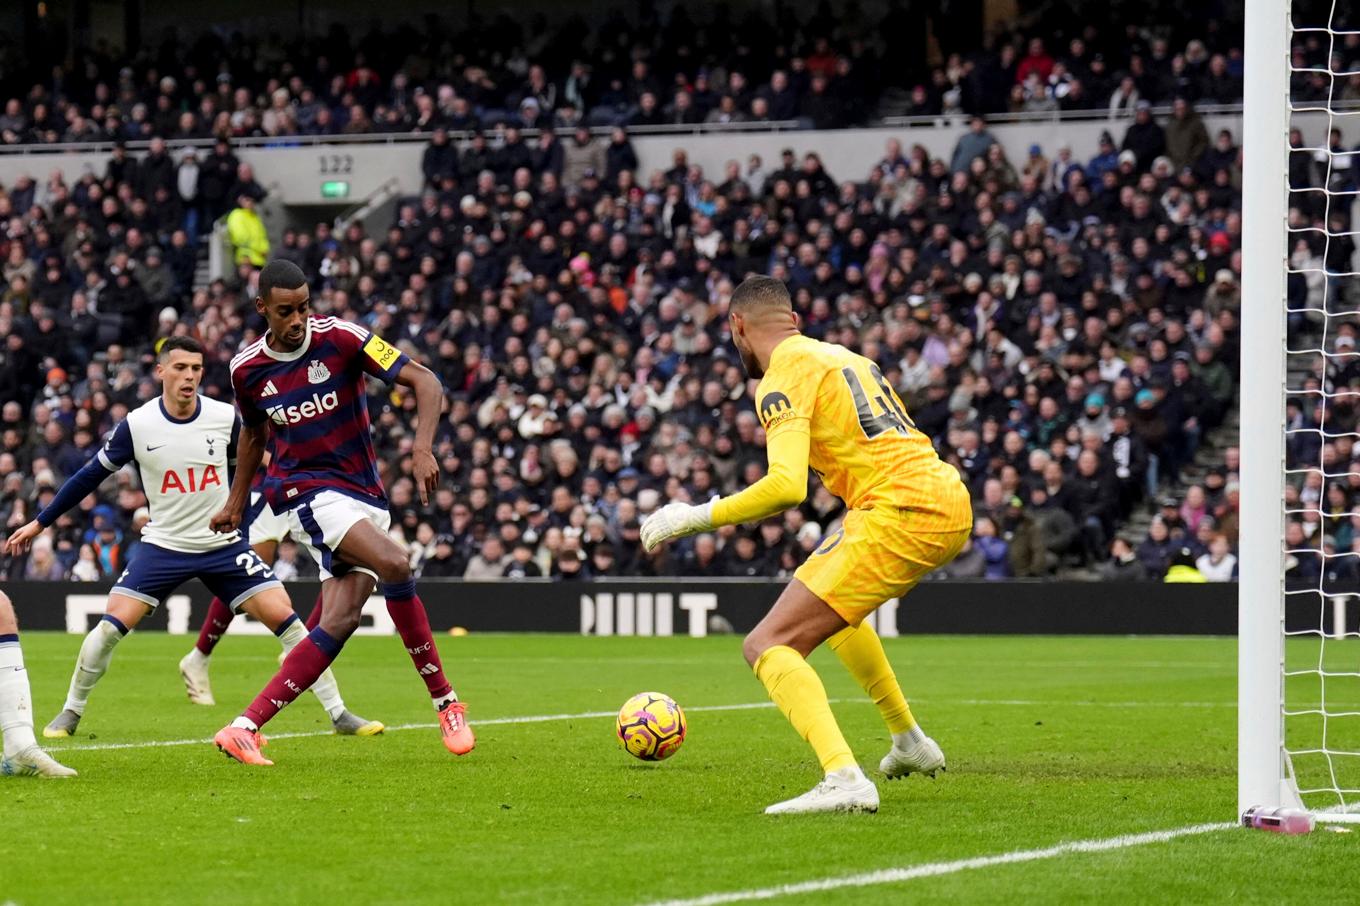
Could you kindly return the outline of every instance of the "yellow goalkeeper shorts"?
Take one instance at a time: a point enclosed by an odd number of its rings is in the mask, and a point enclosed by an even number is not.
[[[921,531],[913,528],[913,523],[923,521],[921,514],[896,508],[852,509],[846,514],[841,527],[824,538],[819,546],[797,570],[794,576],[854,627],[886,601],[906,594],[928,573],[952,561],[963,548],[970,535],[971,526],[948,531]],[[962,505],[969,506],[965,491]],[[971,520],[971,507],[966,513]]]

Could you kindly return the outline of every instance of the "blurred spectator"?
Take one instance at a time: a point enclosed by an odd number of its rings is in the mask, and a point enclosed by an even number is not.
[[[954,579],[976,579],[983,578],[986,574],[988,564],[986,555],[977,544],[975,536],[970,536],[964,547],[953,561],[933,574],[937,578]]]
[[[93,582],[102,578],[95,556],[93,548],[87,544],[82,544],[79,549],[77,561],[73,564],[69,578],[74,581]]]
[[[1203,487],[1196,485],[1191,485],[1187,490],[1186,496],[1180,507],[1179,512],[1181,521],[1188,533],[1193,534],[1197,532],[1202,521],[1210,519],[1207,499]]]
[[[315,568],[308,555],[302,553],[296,543],[289,538],[279,544],[272,568],[278,578],[282,581],[289,581],[301,578],[312,578],[316,576]]]
[[[1088,184],[1098,184],[1102,182],[1105,173],[1116,171],[1118,166],[1118,151],[1115,146],[1112,135],[1109,131],[1103,131],[1099,137],[1097,153],[1092,157],[1088,163],[1085,173]]]
[[[1311,540],[1303,524],[1297,521],[1287,521],[1285,527],[1285,583],[1287,589],[1307,588],[1316,590],[1322,575],[1322,549]]]
[[[596,545],[590,556],[590,573],[593,578],[613,577],[619,575],[615,553],[613,546],[607,542]]]
[[[1045,576],[1050,573],[1049,552],[1045,546],[1043,531],[1035,517],[1024,508],[1023,502],[1017,495],[1008,499],[1006,510],[1001,518],[1002,537],[1007,541],[1009,553],[1009,564],[1012,575],[1022,578],[1033,578]]]
[[[503,577],[509,560],[505,553],[503,543],[498,536],[489,535],[482,544],[480,551],[470,559],[463,574],[464,579],[487,581]]]
[[[203,217],[199,231],[206,233],[217,220],[227,214],[233,202],[229,194],[235,184],[240,162],[231,149],[229,142],[220,136],[214,144],[213,150],[206,158],[199,169],[197,195],[202,205]]]
[[[704,534],[696,537],[686,561],[678,571],[681,576],[700,578],[712,578],[722,575],[722,568],[718,555],[717,541],[712,534]]]
[[[609,173],[605,144],[594,138],[586,126],[578,126],[570,139],[563,144],[563,165],[561,178],[564,185],[573,186],[579,185],[589,172],[598,176]],[[636,169],[635,160],[631,167],[620,167],[619,171]]]
[[[1188,547],[1182,546],[1173,553],[1171,560],[1163,581],[1169,584],[1175,583],[1184,584],[1202,584],[1208,581],[1204,575],[1196,568],[1193,551]]]
[[[534,560],[533,546],[521,540],[514,545],[509,562],[505,564],[502,575],[506,578],[517,579],[541,577],[543,573],[540,567]],[[490,560],[487,567],[490,568]]]
[[[1124,538],[1117,536],[1110,544],[1110,559],[1101,566],[1100,576],[1103,581],[1143,581],[1149,579],[1149,568]]]
[[[1185,97],[1177,97],[1173,104],[1172,116],[1165,129],[1165,147],[1172,164],[1177,171],[1199,161],[1210,146],[1208,131],[1202,119]]]
[[[1152,118],[1150,102],[1141,99],[1136,105],[1134,121],[1127,130],[1121,148],[1134,154],[1136,166],[1139,172],[1150,169],[1154,160],[1165,152],[1166,148],[1165,130]]]
[[[1118,406],[1110,411],[1110,432],[1107,439],[1115,482],[1118,488],[1118,506],[1121,517],[1126,517],[1142,496],[1147,483],[1148,467],[1148,451],[1145,441],[1132,430],[1129,409],[1124,406]]]
[[[585,564],[586,554],[578,548],[569,548],[565,547],[554,556],[550,572],[551,577],[558,581],[580,581],[591,578],[590,570]]]
[[[1221,534],[1215,534],[1209,546],[1209,550],[1197,558],[1195,565],[1197,570],[1210,582],[1227,582],[1237,578],[1237,557],[1232,553],[1228,540]]]
[[[973,546],[981,555],[985,563],[983,577],[989,579],[1000,579],[1009,577],[1011,573],[1008,559],[1009,547],[1005,539],[999,537],[997,525],[989,516],[981,516],[976,520],[972,541]]]
[[[956,173],[966,171],[974,160],[985,156],[990,146],[995,143],[995,139],[987,129],[985,120],[981,115],[970,118],[968,130],[958,140],[951,159],[951,170]]]
[[[23,578],[27,580],[58,581],[66,578],[66,572],[61,562],[56,558],[51,538],[45,535],[35,538],[24,569]]]
[[[176,185],[175,189],[179,207],[183,211],[182,220],[175,218],[174,229],[182,227],[189,237],[195,239],[199,236],[201,216],[199,193],[199,185],[202,173],[198,159],[198,152],[191,147],[184,151],[176,170]]]
[[[458,148],[450,142],[447,130],[441,126],[435,129],[430,142],[423,154],[422,161],[422,169],[426,187],[440,187],[445,180],[456,180],[459,174]]]
[[[1048,188],[1050,176],[1052,164],[1043,154],[1041,145],[1033,144],[1028,148],[1028,156],[1022,166],[1021,175],[1033,178],[1041,188]]]
[[[1136,553],[1138,559],[1142,564],[1149,578],[1159,579],[1164,576],[1179,545],[1178,540],[1172,537],[1165,521],[1160,517],[1154,517],[1149,527],[1147,537],[1139,546]]]
[[[1054,59],[1046,52],[1043,39],[1036,37],[1029,41],[1027,55],[1021,59],[1017,65],[1015,79],[1019,83],[1023,83],[1031,76],[1035,76],[1041,82],[1047,81],[1056,65]]]
[[[463,576],[467,563],[458,555],[456,541],[452,535],[442,534],[436,537],[433,555],[421,564],[420,577],[437,578],[451,578]]]
[[[1141,103],[1149,103],[1142,96],[1135,78],[1131,75],[1125,74],[1121,78],[1109,98],[1108,109],[1111,116],[1126,115],[1135,112]]]
[[[1108,471],[1102,464],[1097,453],[1091,449],[1083,449],[1077,458],[1076,471],[1071,484],[1071,508],[1080,530],[1083,561],[1093,563],[1102,558],[1107,545],[1107,538],[1112,534],[1119,497],[1117,487]]]
[[[755,535],[748,530],[739,530],[731,545],[725,571],[727,576],[738,577],[754,577],[766,574],[765,558],[759,547]]]

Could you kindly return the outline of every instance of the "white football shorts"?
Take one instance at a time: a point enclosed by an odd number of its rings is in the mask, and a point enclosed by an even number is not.
[[[379,577],[370,569],[342,562],[335,554],[335,550],[352,527],[361,521],[367,520],[385,535],[391,524],[390,512],[386,509],[337,491],[325,490],[318,493],[305,502],[289,510],[287,514],[288,527],[295,537],[308,551],[318,565],[321,580],[325,580],[352,571],[364,572],[379,582]]]
[[[289,537],[290,531],[288,521],[285,517],[275,513],[259,492],[253,492],[250,509],[254,514],[248,526],[248,541],[251,546],[264,542],[279,543]],[[298,538],[307,537],[303,535]]]

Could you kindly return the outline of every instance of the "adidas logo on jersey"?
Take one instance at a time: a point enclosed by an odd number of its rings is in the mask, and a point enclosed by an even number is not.
[[[323,383],[331,377],[331,373],[324,363],[320,361],[311,361],[308,366],[308,379],[310,383],[315,384]]]
[[[296,424],[326,412],[336,409],[339,405],[337,392],[333,391],[324,395],[314,393],[311,399],[298,405],[286,406],[281,405],[267,408],[266,412],[274,422],[281,425]]]
[[[267,381],[261,393],[261,397],[266,397],[276,395],[278,392],[276,388],[272,380]]]

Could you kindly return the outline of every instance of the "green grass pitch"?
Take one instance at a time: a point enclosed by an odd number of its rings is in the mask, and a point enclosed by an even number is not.
[[[440,639],[441,652],[478,732],[476,752],[460,760],[443,751],[422,686],[395,638],[355,638],[336,666],[350,708],[399,729],[372,740],[315,735],[276,739],[267,750],[278,766],[256,770],[230,762],[205,743],[151,746],[156,741],[206,740],[254,694],[275,668],[276,644],[269,638],[228,637],[213,662],[217,707],[192,707],[184,697],[175,664],[192,639],[150,633],[122,643],[76,737],[51,748],[82,775],[70,783],[0,777],[0,903],[34,906],[72,904],[642,903],[764,888],[1232,820],[1235,803],[1235,643],[1232,639],[922,637],[887,640],[888,653],[923,725],[944,746],[951,770],[940,778],[881,782],[882,808],[875,816],[765,817],[763,806],[807,789],[818,778],[814,761],[741,661],[737,638],[669,639],[491,636]],[[1319,833],[1293,838],[1229,828],[1147,845],[980,867],[891,883],[775,898],[798,903],[976,902],[1338,902],[1354,895],[1350,876],[1360,834]],[[672,694],[687,710],[690,737],[675,758],[655,766],[635,761],[616,746],[612,716],[577,716],[510,722],[501,719],[613,712],[632,693],[651,689]],[[865,768],[875,767],[888,742],[883,724],[832,656],[813,656],[847,736]],[[59,707],[80,639],[69,635],[29,633],[22,636],[41,726]],[[320,734],[329,724],[310,695],[273,722],[274,734]]]

